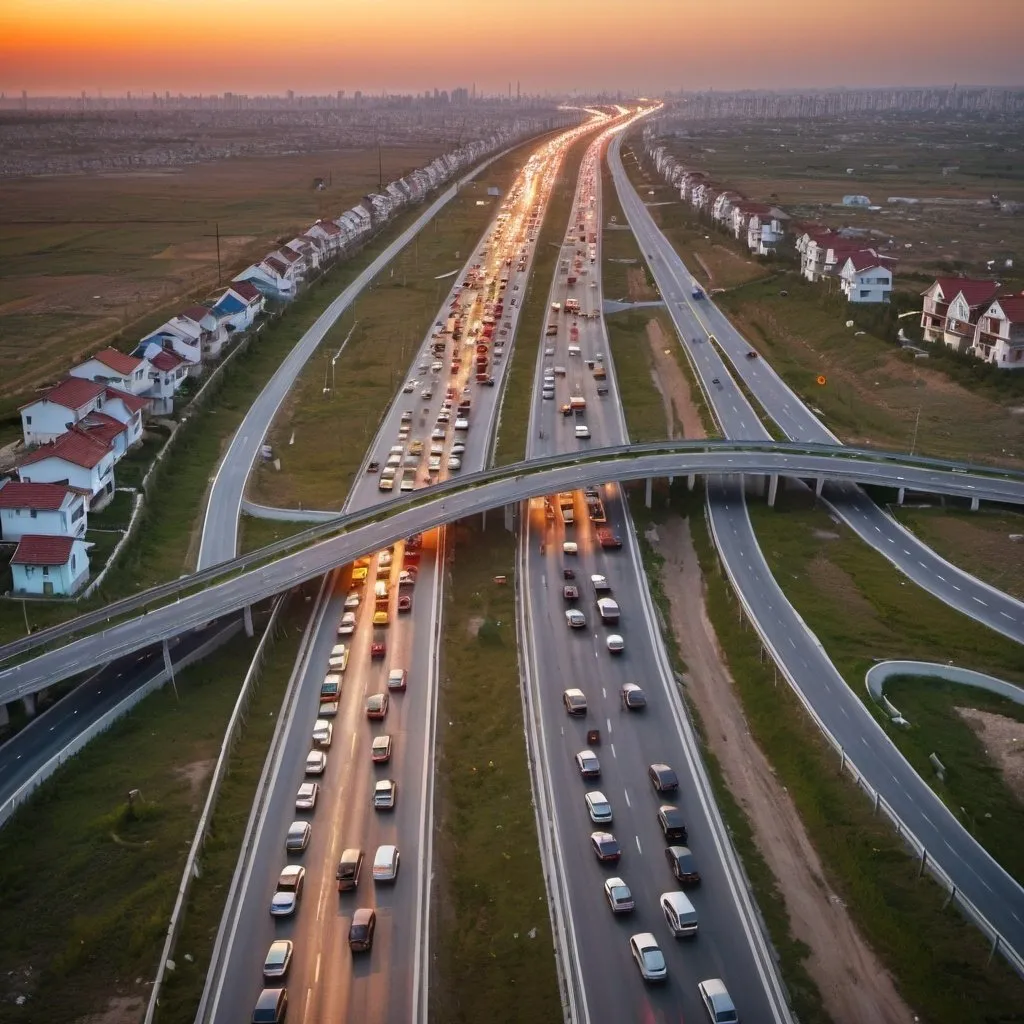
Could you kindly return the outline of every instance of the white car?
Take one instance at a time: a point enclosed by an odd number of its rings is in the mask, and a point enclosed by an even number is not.
[[[305,775],[322,775],[325,770],[327,761],[327,755],[321,750],[313,750],[308,753],[305,766]]]
[[[410,380],[405,383],[403,389],[403,393],[408,394],[412,393],[415,389],[416,383],[415,381]]]
[[[578,543],[571,541],[565,541],[562,545],[562,550],[565,555],[576,555],[578,552]]]
[[[465,418],[461,417],[456,419],[454,426],[454,430],[464,432],[469,430],[469,421]]]
[[[612,822],[613,818],[611,806],[606,796],[601,791],[590,791],[585,794],[585,801],[590,818],[596,824],[607,824]]]
[[[394,882],[397,878],[400,858],[397,846],[393,845],[383,845],[378,847],[373,861],[372,874],[374,882]]]
[[[389,810],[394,809],[396,801],[397,789],[396,781],[389,779],[377,781],[374,788],[373,799],[373,806],[375,810]]]
[[[596,754],[591,749],[586,749],[581,751],[575,755],[575,761],[581,776],[585,778],[595,778],[601,775],[601,770],[599,760]]]
[[[667,969],[664,957],[652,933],[639,933],[629,937],[630,948],[644,981],[661,981],[667,979]]]
[[[343,615],[338,627],[338,635],[348,635],[354,633],[356,626],[356,616],[354,611],[346,611]]]
[[[324,719],[317,719],[315,723],[312,736],[314,745],[323,748],[330,748],[333,737],[333,724]]]
[[[606,643],[609,653],[614,654],[620,654],[624,649],[624,640],[622,636],[618,634],[610,634],[607,638]]]
[[[308,845],[311,835],[312,828],[309,822],[303,821],[295,821],[290,825],[287,833],[285,847],[287,852],[301,852],[305,850]]]
[[[428,387],[429,388],[424,388],[421,392],[421,398],[425,401],[430,400],[433,395],[432,389]]]
[[[332,649],[328,663],[329,667],[332,672],[343,673],[347,666],[349,655],[349,651],[345,644],[336,644]]]
[[[451,454],[460,456],[464,454],[466,446],[462,441],[457,441],[452,444],[450,451]]]
[[[585,628],[586,624],[586,619],[584,613],[577,609],[574,608],[565,610],[565,615],[567,624],[570,628],[577,629]]]
[[[611,587],[606,577],[600,574],[593,574],[590,578],[592,584],[595,592],[611,593]]]
[[[327,701],[320,703],[318,713],[321,718],[329,718],[336,717],[339,711],[339,701]]]
[[[461,458],[456,455],[450,455],[447,464],[448,471],[457,471],[461,470],[462,464]]]
[[[354,590],[349,592],[344,603],[344,608],[347,610],[353,610],[359,607],[361,600],[361,594],[357,591]]]
[[[442,441],[446,436],[446,431],[441,427],[435,427],[431,434],[431,440]]]
[[[604,886],[605,895],[611,909],[614,914],[629,912],[635,910],[635,902],[630,889],[623,879],[616,877],[606,879]]]
[[[319,790],[319,784],[311,782],[305,782],[300,785],[297,794],[295,804],[296,810],[305,810],[312,811],[315,807],[316,802]]]

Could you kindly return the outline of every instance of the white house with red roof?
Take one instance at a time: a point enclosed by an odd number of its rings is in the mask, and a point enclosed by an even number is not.
[[[55,440],[88,414],[102,408],[106,389],[105,383],[86,380],[76,377],[68,377],[36,399],[20,407],[23,430],[23,438],[26,446],[42,444]]]
[[[119,420],[105,412],[94,411],[81,419],[76,426],[93,438],[106,444],[112,449],[115,464],[121,460],[128,450],[128,427]]]
[[[961,353],[969,352],[974,342],[979,318],[999,293],[999,282],[952,277],[936,279],[922,294],[921,326],[924,342],[940,342]]]
[[[1024,370],[1024,293],[1019,294],[998,296],[979,317],[972,349],[978,358],[1004,369]]]
[[[71,537],[26,534],[21,538],[10,563],[13,594],[44,597],[73,595],[89,577],[89,562],[87,546],[83,540]]]
[[[106,390],[103,408],[104,413],[120,421],[126,428],[126,443],[129,448],[142,440],[143,416],[152,404],[152,400],[148,397],[132,395],[109,386]]]
[[[892,287],[893,279],[890,259],[879,256],[873,249],[863,249],[847,256],[839,272],[842,290],[848,301],[854,303],[888,303]]]
[[[17,468],[19,479],[26,483],[59,483],[76,489],[87,497],[88,507],[93,511],[101,509],[112,499],[114,492],[114,455],[112,447],[73,424],[69,430],[51,443],[40,446],[23,458]]]
[[[145,393],[149,387],[149,367],[146,360],[126,354],[112,348],[106,348],[68,371],[71,376],[87,380],[104,382],[128,394],[139,395]]]
[[[296,283],[295,274],[290,264],[271,253],[258,263],[250,265],[234,278],[234,282],[249,282],[267,297],[282,300],[292,299],[296,293]]]
[[[173,412],[174,396],[188,377],[188,364],[173,350],[161,349],[148,358],[151,367],[149,397],[152,402],[152,411],[158,415],[167,415]]]
[[[26,483],[16,480],[0,480],[0,538],[6,542],[16,542],[27,534],[84,538],[87,527],[87,513],[85,497],[74,489],[61,484],[41,483]]]
[[[163,350],[174,352],[186,366],[186,374],[197,375],[202,372],[203,351],[202,344],[203,329],[198,323],[179,315],[168,321],[155,331],[141,339],[133,352],[135,356],[148,359],[152,364],[155,354]]]
[[[209,307],[197,304],[184,310],[170,324],[181,321],[196,325],[200,331],[199,338],[203,360],[209,360],[218,358],[227,338],[227,331]]]
[[[342,230],[335,222],[328,220],[318,220],[306,233],[306,235],[322,239],[325,251],[328,256],[334,256],[340,251],[342,242]]]
[[[293,239],[281,248],[282,253],[298,256],[302,266],[304,275],[319,268],[321,260],[321,254],[318,240],[307,239],[304,235]]]
[[[264,310],[265,297],[254,285],[247,281],[235,281],[217,300],[213,306],[211,312],[229,333],[247,330]]]
[[[284,263],[291,269],[294,281],[297,287],[305,279],[310,269],[310,264],[307,256],[303,253],[290,248],[286,245],[274,252],[273,257]]]

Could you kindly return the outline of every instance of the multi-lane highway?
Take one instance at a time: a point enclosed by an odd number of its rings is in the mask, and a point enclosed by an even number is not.
[[[319,618],[288,725],[286,743],[271,782],[272,792],[232,918],[223,969],[213,979],[216,1020],[231,1019],[259,993],[261,963],[275,937],[294,943],[287,983],[292,1018],[310,1022],[332,1020],[418,1021],[425,1016],[426,998],[433,752],[445,532],[428,531],[413,549],[403,541],[339,573]],[[514,338],[519,302],[533,256],[537,226],[566,147],[576,131],[546,145],[527,164],[503,204],[498,217],[461,272],[383,422],[345,507],[351,511],[372,509],[395,490],[428,487],[450,474],[484,467],[499,393]],[[332,723],[332,738],[314,810],[299,814],[293,804],[304,774],[331,650],[339,642],[346,644],[341,690]],[[305,867],[303,896],[293,915],[271,918],[269,901],[286,860]],[[372,908],[376,915],[374,947],[368,956],[354,956],[348,949],[349,930],[356,908]],[[358,889],[342,895],[336,890],[335,870],[345,848],[360,848],[364,861]],[[398,847],[401,869],[394,884],[375,885],[370,874],[375,851],[384,844]],[[312,821],[312,839],[303,854],[286,857],[283,840],[293,819]],[[374,783],[391,779],[398,796],[393,810],[374,809]],[[372,742],[390,736],[390,758],[382,764],[371,759]],[[388,694],[386,718],[370,719],[367,699]],[[358,596],[349,631],[339,636],[339,621]],[[478,379],[477,351],[483,345],[491,360]],[[405,689],[391,688],[388,677],[404,672]],[[353,573],[368,577],[352,586]],[[384,608],[389,622],[375,621]]]
[[[520,535],[521,642],[527,690],[526,712],[536,751],[539,826],[549,868],[558,942],[575,1020],[675,1021],[703,1016],[697,985],[706,978],[724,978],[744,1020],[788,1021],[785,998],[718,812],[664,651],[627,512],[615,483],[594,488],[600,507],[576,491],[530,503]],[[529,457],[629,442],[601,311],[600,248],[600,160],[605,138],[592,145],[584,160],[560,264],[550,291],[548,326],[537,368],[528,442]],[[666,859],[667,841],[656,819],[661,802],[681,807],[703,883],[689,894],[699,916],[699,934],[686,942],[673,938],[660,905],[662,894],[679,889]],[[630,955],[629,936],[653,932],[666,959],[668,982],[654,987],[643,982]],[[666,761],[680,776],[680,791],[659,798],[647,776],[649,764]],[[614,876],[626,881],[636,907],[631,913],[612,914],[603,885]],[[613,832],[623,852],[615,864],[600,863],[591,846],[591,832]],[[595,789],[609,798],[614,818],[609,826],[591,822],[583,798]],[[588,704],[584,718],[568,717],[562,702],[564,689],[581,688]],[[644,712],[624,709],[620,692],[627,683],[641,684],[648,703]],[[601,777],[583,779],[575,757],[588,749],[598,756]],[[603,622],[596,601],[611,596],[619,607],[619,621]],[[621,548],[603,547],[596,537],[602,528],[625,541]],[[608,637],[621,635],[626,648],[617,655],[608,650]],[[566,614],[580,612],[584,623],[572,628]],[[597,574],[611,589],[598,592],[591,579]],[[600,730],[600,744],[588,745],[588,730]]]
[[[715,541],[729,576],[765,642],[797,692],[847,754],[868,785],[882,797],[966,898],[1014,950],[1024,954],[1024,891],[969,834],[902,755],[851,690],[777,584],[761,552],[749,518],[741,478],[721,477],[708,481],[708,513]],[[693,326],[689,276],[674,250],[657,229],[625,174],[616,139],[608,153],[620,201],[644,251],[683,344],[724,433],[734,437],[764,436],[765,430],[707,335]],[[1019,608],[1003,596],[959,573],[899,528],[868,500],[856,500],[856,488],[849,484],[843,492],[833,485],[831,493],[837,511],[871,544],[934,593],[977,618],[982,617],[964,603],[997,608],[1002,632],[1021,638]],[[780,385],[767,386],[774,378],[767,369],[759,371],[757,382],[769,413],[779,419],[783,403],[788,406],[787,429],[798,430],[793,394]],[[746,368],[748,345],[732,361]],[[899,485],[914,486],[897,473]]]
[[[686,348],[699,372],[725,434],[733,438],[770,437],[733,380],[737,374],[755,398],[791,440],[828,444],[840,443],[762,357],[747,358],[754,349],[709,298],[693,299],[693,278],[671,244],[658,229],[638,193],[630,184],[621,160],[621,137],[609,152],[609,163],[623,208]],[[835,482],[827,484],[822,495],[852,530],[901,570],[903,574],[953,608],[1024,644],[1024,604],[948,563],[882,510],[856,485]],[[724,351],[731,368],[721,358]]]

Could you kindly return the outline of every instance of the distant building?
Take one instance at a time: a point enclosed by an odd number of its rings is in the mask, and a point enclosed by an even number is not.
[[[847,206],[861,206],[865,207],[870,206],[870,200],[868,196],[862,195],[844,195],[842,201],[842,205]]]

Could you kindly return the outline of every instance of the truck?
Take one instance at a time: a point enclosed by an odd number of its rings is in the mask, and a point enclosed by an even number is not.
[[[574,497],[573,492],[560,492],[557,497],[558,505],[565,525],[572,525],[574,521]]]
[[[565,312],[568,314],[578,314],[580,310],[580,303],[578,299],[571,298],[566,300],[565,305]]]
[[[599,364],[594,367],[593,375],[595,380],[606,380],[607,374],[604,365]]]
[[[603,502],[596,488],[590,487],[585,490],[584,495],[589,517],[593,523],[606,523],[606,514]]]
[[[622,547],[622,542],[620,537],[607,527],[599,527],[596,532],[600,546],[605,549],[617,549]]]

